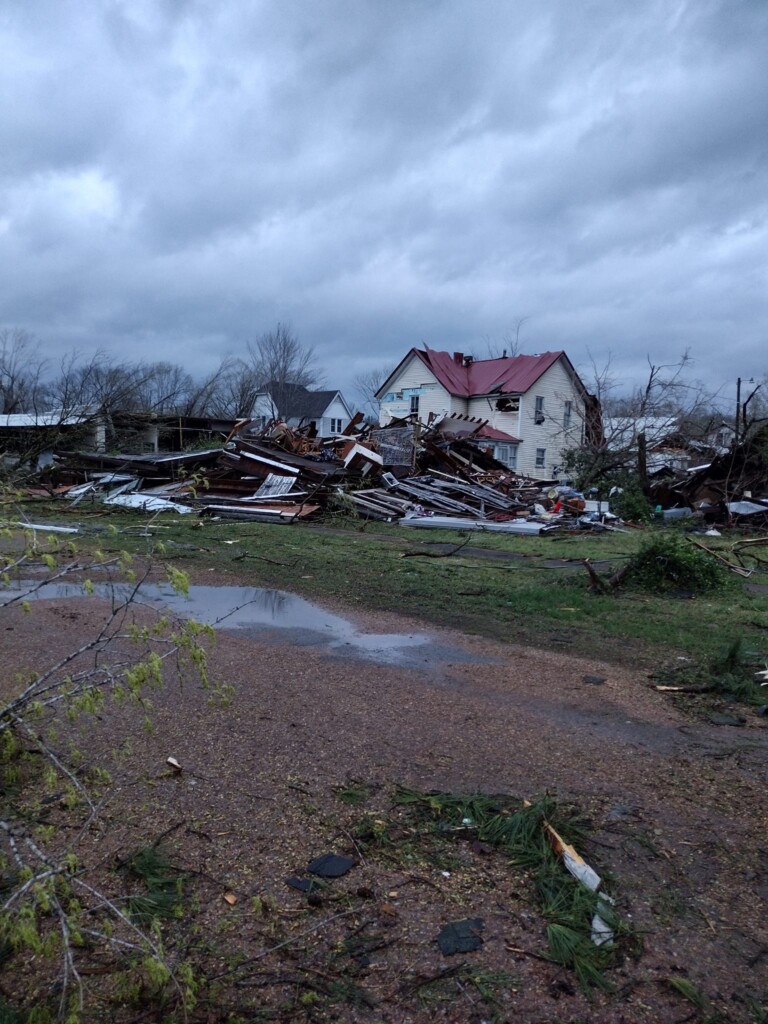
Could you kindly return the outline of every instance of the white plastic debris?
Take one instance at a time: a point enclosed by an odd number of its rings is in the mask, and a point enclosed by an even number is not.
[[[15,524],[26,530],[54,533],[76,534],[80,531],[78,528],[41,524],[35,524],[20,521]]]
[[[181,514],[189,514],[195,511],[192,507],[176,503],[160,497],[139,492],[118,495],[104,501],[104,505],[128,507],[149,512],[158,512],[169,511]]]
[[[546,820],[544,826],[555,853],[561,856],[564,865],[571,875],[592,892],[597,892],[601,884],[601,878],[579,854],[573,846],[567,843]],[[604,917],[610,917],[608,910],[613,901],[606,893],[599,893],[596,912],[592,920],[591,940],[595,945],[600,946],[612,941],[614,937],[613,930]]]
[[[591,937],[592,941],[595,945],[600,946],[612,941],[614,936],[613,930],[606,922],[600,911],[607,916],[609,916],[610,906],[614,903],[613,899],[606,894],[600,893],[598,900],[598,908],[592,919],[591,926]]]

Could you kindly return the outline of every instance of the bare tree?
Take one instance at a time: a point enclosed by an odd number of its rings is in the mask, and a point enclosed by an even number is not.
[[[186,408],[189,398],[195,387],[195,383],[191,375],[181,366],[167,362],[155,362],[141,367],[140,378],[133,396],[133,401],[138,411],[155,413],[159,415],[179,414]]]
[[[227,378],[235,361],[230,357],[225,357],[218,366],[203,377],[193,381],[192,387],[187,396],[185,406],[178,411],[184,415],[201,417],[210,416],[228,416],[236,414],[222,411],[222,395],[225,391]]]
[[[314,349],[301,344],[288,326],[278,322],[276,328],[264,334],[255,342],[248,345],[248,361],[253,370],[259,392],[268,392],[272,400],[274,417],[280,416],[298,387],[321,386],[324,379],[317,364]]]
[[[391,367],[386,365],[357,374],[352,382],[360,398],[363,409],[368,417],[374,422],[379,423],[379,410],[380,404],[376,394],[391,372]]]
[[[610,474],[626,470],[633,473],[644,490],[648,487],[647,452],[666,437],[680,432],[682,426],[696,421],[703,425],[708,416],[711,421],[715,398],[700,383],[690,379],[691,358],[687,350],[673,363],[655,364],[648,358],[648,370],[644,381],[619,394],[620,382],[612,370],[610,354],[605,365],[600,368],[590,354],[592,373],[588,386],[594,395],[593,402],[602,415],[601,430],[592,430],[592,435],[579,449],[570,449],[564,453],[566,467],[579,479],[581,486],[587,486]],[[706,425],[698,427],[698,433],[706,434]]]
[[[216,415],[240,419],[249,417],[252,413],[262,382],[258,371],[252,364],[241,359],[230,359],[220,375],[211,408]]]
[[[225,381],[236,361],[226,357],[214,370],[197,380],[180,365],[167,362],[140,364],[136,369],[138,383],[131,400],[135,412],[151,412],[161,416],[173,415],[178,416],[201,417],[218,413],[218,407],[222,404],[221,395],[225,388]]]
[[[153,366],[118,362],[102,352],[97,352],[88,361],[81,361],[77,353],[69,355],[62,364],[60,375],[52,385],[57,407],[64,411],[97,412],[136,411],[141,402],[141,393],[152,381],[154,374]]]
[[[0,413],[6,414],[23,413],[32,413],[45,409],[50,399],[50,394],[44,380],[45,360],[39,356],[38,344],[33,334],[21,328],[14,327],[0,329]]]
[[[498,342],[489,336],[485,336],[486,354],[485,358],[492,359],[514,357],[521,354],[520,332],[524,323],[528,321],[531,317],[525,316],[518,319],[512,327],[506,330]]]

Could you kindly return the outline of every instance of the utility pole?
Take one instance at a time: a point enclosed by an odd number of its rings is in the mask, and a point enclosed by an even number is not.
[[[747,430],[747,406],[761,388],[763,383],[758,383],[748,396],[742,406],[741,399],[741,393],[742,377],[737,378],[737,395],[734,444],[738,444],[740,436],[746,436]],[[755,379],[751,377],[747,383],[753,384]]]

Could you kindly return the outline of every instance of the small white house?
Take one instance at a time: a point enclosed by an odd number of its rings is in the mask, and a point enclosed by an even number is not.
[[[320,437],[340,433],[348,423],[353,415],[349,406],[339,390],[310,391],[305,386],[293,384],[278,384],[272,381],[257,397],[250,417],[263,427],[271,420],[281,418],[290,427],[304,427],[314,422]]]
[[[380,422],[384,427],[393,419],[414,417],[425,423],[450,414],[460,414],[489,421],[478,436],[486,439],[496,458],[519,474],[541,478],[553,478],[559,475],[562,450],[579,446],[584,441],[587,391],[564,351],[479,360],[463,354],[412,348],[388,377],[377,393],[380,404]]]

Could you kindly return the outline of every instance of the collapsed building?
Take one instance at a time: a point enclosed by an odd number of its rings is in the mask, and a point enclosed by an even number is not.
[[[320,436],[314,423],[296,429],[283,420],[216,422],[204,436],[219,443],[197,450],[141,451],[128,454],[76,449],[55,453],[39,480],[38,495],[58,495],[77,505],[94,502],[155,512],[167,510],[227,519],[287,523],[352,512],[362,518],[419,527],[455,527],[527,534],[568,526],[593,529],[616,529],[607,494],[579,492],[558,478],[522,476],[497,459],[486,419],[453,413],[422,424],[415,416],[393,419],[384,427],[364,423],[359,412],[340,431]],[[650,476],[649,495],[661,516],[700,514],[708,523],[748,522],[753,526],[768,526],[768,429],[766,425],[703,464],[687,469],[664,466]]]

